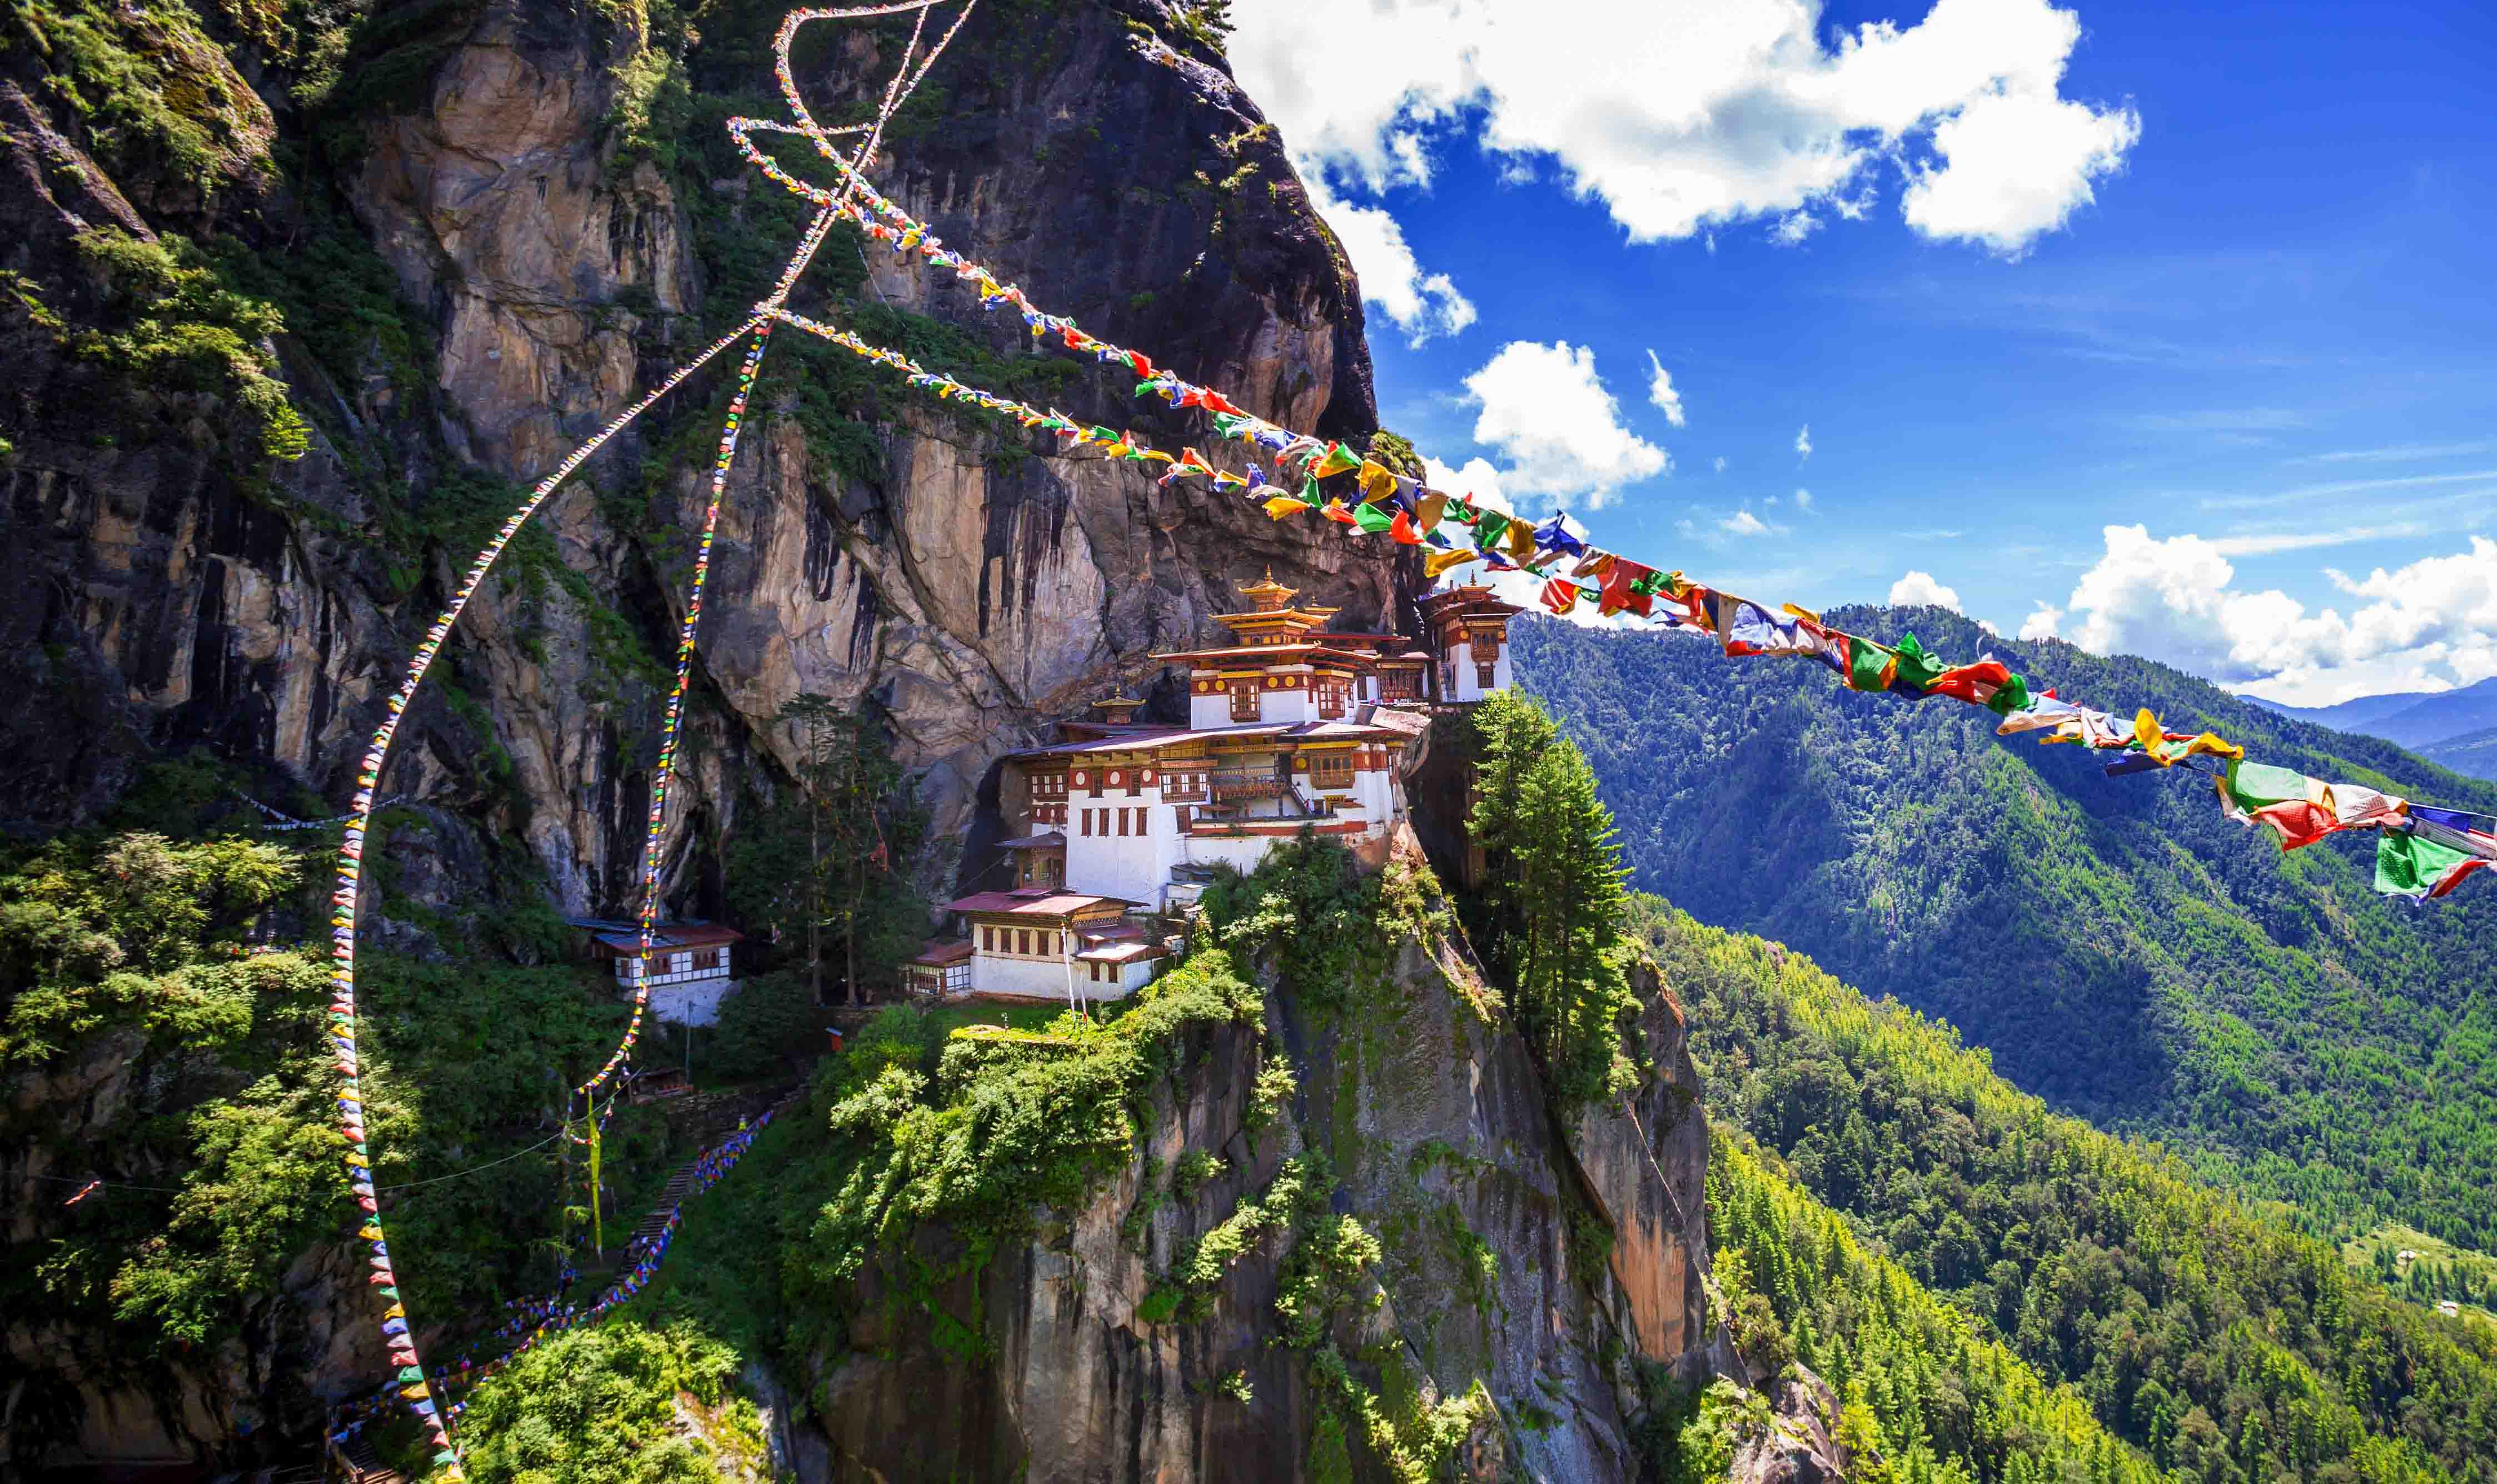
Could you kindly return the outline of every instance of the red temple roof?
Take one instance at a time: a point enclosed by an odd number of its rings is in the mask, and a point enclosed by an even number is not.
[[[1065,917],[1096,907],[1109,906],[1122,909],[1138,904],[1123,899],[1045,889],[979,892],[947,903],[948,911],[988,914]]]

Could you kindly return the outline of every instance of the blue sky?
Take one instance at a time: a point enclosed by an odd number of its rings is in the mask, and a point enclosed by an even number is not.
[[[2102,648],[2146,653],[2258,692],[2307,702],[2497,676],[2497,111],[2487,107],[2497,20],[2466,4],[2239,9],[2014,0],[1814,7],[1789,0],[1243,0],[1231,54],[1344,237],[1369,294],[1381,417],[1468,484],[1496,486],[1520,509],[1571,508],[1607,547],[1765,599],[1817,605],[1942,590],[1973,616]],[[1651,353],[1668,375],[1681,421],[1652,396]]]

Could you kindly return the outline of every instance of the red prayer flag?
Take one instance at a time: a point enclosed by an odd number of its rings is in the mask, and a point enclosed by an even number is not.
[[[1346,524],[1358,524],[1357,520],[1344,506],[1340,498],[1330,499],[1320,512],[1326,519]]]
[[[2291,800],[2254,810],[2251,817],[2272,828],[2280,837],[2283,850],[2292,850],[2313,842],[2340,828],[2337,819],[2320,805],[2304,800]]]
[[[1625,610],[1648,617],[1652,612],[1650,594],[1633,590],[1633,584],[1652,575],[1654,570],[1625,559],[1617,558],[1604,574],[1599,598],[1599,613],[1607,616]]]
[[[1390,524],[1389,533],[1396,542],[1408,545],[1419,545],[1423,542],[1420,533],[1413,527],[1407,512],[1399,509]]]
[[[1925,694],[1949,696],[1974,705],[1982,705],[1994,691],[2008,682],[2010,673],[2002,662],[1988,659],[1945,670],[1928,684]],[[1984,687],[1984,695],[1978,694],[1978,686]]]

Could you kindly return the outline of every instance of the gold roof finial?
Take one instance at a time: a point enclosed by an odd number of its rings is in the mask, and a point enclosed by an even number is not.
[[[1238,591],[1253,600],[1257,612],[1280,612],[1299,591],[1276,583],[1269,565],[1263,579],[1258,583],[1239,585]]]

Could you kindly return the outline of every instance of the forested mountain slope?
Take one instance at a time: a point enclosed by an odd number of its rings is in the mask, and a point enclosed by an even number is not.
[[[2300,1203],[2318,1221],[2355,1225],[2388,1214],[2465,1247],[2497,1244],[2497,971],[2483,948],[2497,925],[2497,896],[2478,890],[2418,907],[2372,892],[2372,837],[2339,837],[2292,855],[2221,814],[2207,779],[2176,774],[2108,779],[2082,751],[1996,737],[1987,711],[1842,691],[1819,667],[1787,660],[1729,660],[1709,641],[1527,622],[1516,628],[1518,672],[1589,753],[1621,824],[1635,881],[1708,923],[1784,939],[1872,995],[1889,995],[1960,1026],[2020,1087],[2104,1126],[2165,1138],[2215,1179]],[[2444,772],[2390,745],[2266,712],[2162,665],[1993,637],[1947,610],[1854,610],[1829,614],[1831,622],[1886,642],[1912,627],[1933,652],[1969,659],[1987,649],[2064,696],[2116,709],[2151,706],[2172,729],[2218,729],[2261,760],[2461,807],[2497,810],[2497,788]]]
[[[2297,1235],[2195,1182],[2180,1165],[2065,1119],[2005,1083],[1947,1028],[1896,1005],[1875,1005],[1783,946],[1707,928],[1649,898],[1637,931],[1685,1003],[1720,1150],[1718,1181],[1750,1190],[1738,1200],[1712,1190],[1712,1234],[1724,1268],[1751,1272],[1807,1352],[1815,1345],[1799,1314],[1827,1330],[1834,1312],[1827,1275],[1847,1269],[1846,1241],[1791,1216],[1782,1238],[1761,1213],[1795,1207],[1757,1188],[1767,1177],[1740,1146],[1751,1139],[1781,1157],[1809,1195],[1846,1215],[1852,1230],[1947,1299],[2048,1379],[2074,1385],[2107,1429],[2194,1479],[2497,1477],[2497,1330],[2395,1300],[2323,1243]]]

